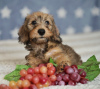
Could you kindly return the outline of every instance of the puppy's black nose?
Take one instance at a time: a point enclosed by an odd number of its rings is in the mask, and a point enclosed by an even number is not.
[[[45,30],[43,29],[39,29],[38,32],[40,35],[44,35],[45,34]]]

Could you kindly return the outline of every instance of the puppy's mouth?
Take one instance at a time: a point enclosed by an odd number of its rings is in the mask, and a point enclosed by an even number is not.
[[[44,37],[40,37],[38,38],[34,38],[31,40],[35,43],[39,44],[48,42],[48,39]]]
[[[40,37],[36,39],[39,40],[43,41],[47,39],[48,38],[43,37]]]
[[[46,37],[39,37],[41,39]]]

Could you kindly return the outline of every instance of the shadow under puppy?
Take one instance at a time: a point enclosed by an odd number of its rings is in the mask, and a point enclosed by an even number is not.
[[[46,63],[48,62],[50,57],[52,57],[53,58],[55,63],[59,66],[57,66],[57,71],[60,72],[64,70],[62,69],[66,66],[64,65],[68,65],[70,66],[74,64],[76,65],[80,65],[82,62],[79,55],[70,47],[67,45],[63,45],[62,42],[62,38],[61,40],[59,32],[55,24],[53,17],[51,15],[41,12],[35,12],[31,14],[26,17],[24,23],[21,27],[18,33],[19,37],[19,42],[23,43],[27,46],[24,47],[29,51],[31,52],[25,57],[27,61],[27,63],[33,67],[35,67],[42,63]]]

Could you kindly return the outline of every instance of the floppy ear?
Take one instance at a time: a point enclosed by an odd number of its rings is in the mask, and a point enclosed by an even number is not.
[[[19,42],[26,44],[28,41],[29,40],[27,27],[24,26],[26,25],[22,25],[21,28],[20,28],[18,33],[19,37],[18,36]]]
[[[62,41],[62,39],[61,39],[59,31],[56,25],[55,24],[54,22],[53,26],[54,24],[53,28],[54,38],[55,41],[61,43]]]

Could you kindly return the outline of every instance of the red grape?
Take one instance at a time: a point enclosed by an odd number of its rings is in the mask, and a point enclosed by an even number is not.
[[[41,83],[37,83],[36,85],[38,89],[43,88],[43,85]]]
[[[80,74],[81,76],[82,77],[86,77],[86,72],[84,71]]]
[[[23,68],[20,72],[20,75],[23,77],[27,75],[27,71],[24,69]]]
[[[64,70],[66,73],[67,68],[71,67],[69,66],[65,66]]]
[[[65,85],[65,82],[63,81],[59,81],[59,85]]]
[[[57,81],[61,81],[62,79],[62,77],[59,73],[57,76]]]
[[[42,76],[41,74],[37,74],[32,76],[38,76],[39,78],[44,77],[42,73]]]
[[[66,69],[66,73],[70,74],[74,73],[74,72],[73,68],[70,67]]]
[[[43,66],[47,66],[44,64],[39,64],[39,68]]]
[[[47,79],[42,77],[40,79],[40,83],[43,84],[45,84],[47,81]]]
[[[53,65],[52,67],[49,68],[49,70],[53,70],[55,73],[56,69]]]
[[[63,77],[65,74],[66,73],[62,72],[59,74]]]
[[[78,71],[79,73],[82,77],[86,77],[86,73],[83,69],[79,69]]]
[[[54,81],[54,85],[58,85],[59,82],[58,81]]]
[[[55,85],[55,82],[51,82],[51,85]]]
[[[17,82],[17,86],[20,88],[22,88],[22,80],[18,80]]]
[[[51,63],[47,63],[47,68],[53,67],[53,64]]]
[[[29,88],[30,89],[37,89],[36,85],[32,84],[31,84]]]
[[[5,89],[11,89],[8,85]]]
[[[28,74],[32,74],[33,76],[34,72],[34,69],[33,68],[29,68],[27,71]]]
[[[75,86],[76,84],[77,83],[71,80],[69,80],[68,85],[70,85]]]
[[[73,81],[79,82],[81,78],[81,77],[78,73],[78,76],[76,80]]]
[[[50,78],[51,81],[56,81],[57,77],[55,75],[51,75]]]
[[[78,73],[75,72],[71,74],[70,77],[72,80],[76,80],[78,77]]]
[[[65,82],[69,82],[70,79],[68,74],[65,74],[63,77],[63,79]]]
[[[37,76],[33,76],[32,81],[35,85],[36,84],[39,82],[39,77]]]
[[[30,74],[29,74],[25,76],[25,79],[31,81],[32,81],[33,76]]]
[[[49,69],[47,72],[48,75],[54,75],[54,71]]]
[[[8,85],[5,84],[0,84],[0,88],[1,89],[1,87],[4,87]]]
[[[39,67],[35,67],[34,69],[34,73],[37,74],[41,73],[40,72],[40,71]]]
[[[23,80],[22,82],[22,86],[24,87],[28,87],[32,84],[27,80]]]
[[[25,80],[25,77],[20,77],[20,80]]]
[[[9,83],[9,87],[12,88],[16,87],[17,83],[14,81],[10,81]],[[23,79],[23,81],[24,81],[24,80]]]
[[[74,67],[74,69],[73,67],[74,72],[78,73],[78,69]]]
[[[46,73],[47,73],[47,67],[43,66],[41,67],[40,68],[40,73],[43,73],[41,74]]]
[[[8,86],[4,84],[0,84],[0,89],[10,89],[10,87],[8,87]]]
[[[12,89],[8,86],[5,86],[7,87],[3,89]]]
[[[85,84],[87,84],[87,80],[86,79],[82,79],[81,78],[80,83]]]
[[[44,87],[48,87],[51,83],[48,81],[42,86]]]
[[[51,81],[50,78],[47,78],[48,81],[45,83],[49,83],[49,87],[51,85]]]
[[[41,75],[46,78],[47,77],[48,77],[47,73],[45,73]]]
[[[77,65],[73,65],[70,67],[75,68],[79,69],[78,68]]]

